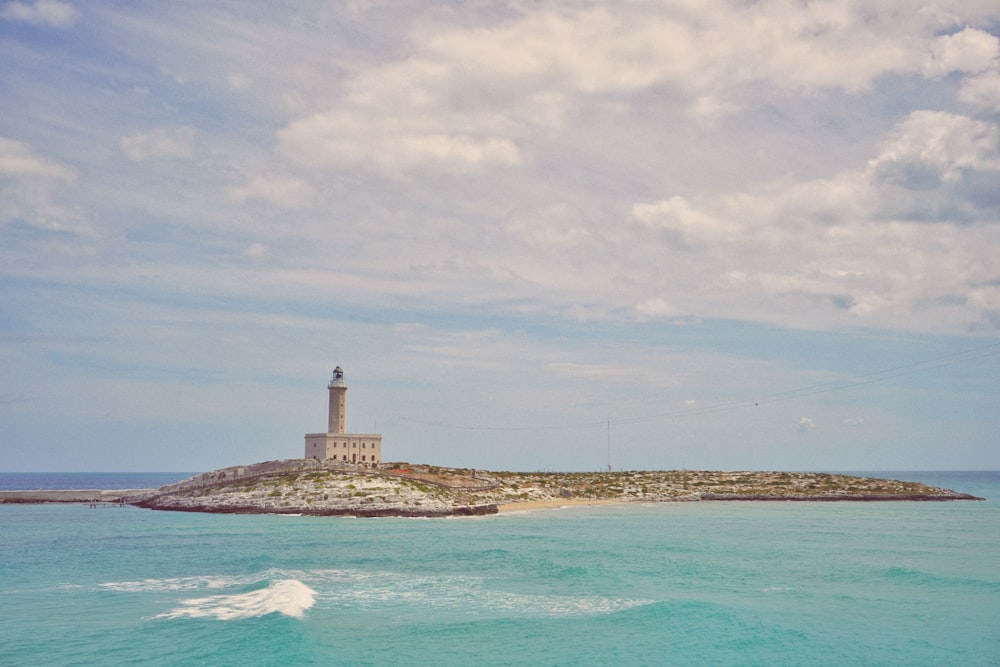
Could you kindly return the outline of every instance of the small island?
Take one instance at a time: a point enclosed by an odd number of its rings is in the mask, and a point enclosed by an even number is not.
[[[694,471],[690,470],[593,472],[497,472],[404,463],[387,463],[382,460],[382,435],[375,433],[348,433],[346,426],[346,383],[342,367],[336,366],[328,383],[328,431],[305,434],[303,458],[273,461],[210,471],[155,490],[121,491],[84,490],[62,491],[0,492],[0,503],[84,501],[96,506],[104,503],[129,504],[151,509],[195,512],[374,517],[432,517],[485,515],[507,510],[629,502],[725,501],[918,501],[983,500],[974,496],[918,483],[823,473]]]
[[[736,501],[922,501],[983,500],[977,497],[919,483],[824,473],[742,471],[735,472],[676,470],[669,471],[557,472],[499,472],[386,462],[374,468],[326,459],[293,459],[232,467],[205,473],[159,489],[124,498],[125,502],[149,509],[222,513],[260,513],[370,517],[391,516],[414,517],[463,516],[493,514],[503,510],[628,502]]]

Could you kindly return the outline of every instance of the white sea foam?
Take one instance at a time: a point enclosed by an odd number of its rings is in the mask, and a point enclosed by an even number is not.
[[[544,595],[491,590],[482,579],[472,576],[453,576],[417,575],[388,572],[368,572],[345,570],[313,570],[305,574],[307,579],[320,590],[319,596],[324,600],[339,604],[373,609],[403,604],[415,607],[428,607],[440,611],[452,609],[464,613],[495,614],[499,612],[514,615],[555,616],[572,616],[609,614],[653,603],[646,599],[627,599],[596,596],[576,596]]]
[[[244,593],[216,595],[182,601],[181,606],[155,617],[168,619],[189,618],[214,618],[220,620],[236,620],[263,616],[273,613],[278,613],[297,618],[302,617],[305,611],[313,606],[316,592],[300,581],[292,579],[274,581],[266,587]]]
[[[234,586],[244,586],[261,580],[260,576],[248,576],[240,577],[205,575],[182,577],[153,579],[153,578],[135,581],[113,582],[103,583],[99,585],[105,589],[122,592],[145,592],[180,591],[206,589],[222,589]]]
[[[324,607],[329,605],[371,609],[388,608],[401,604],[416,609],[453,610],[464,613],[545,616],[572,616],[609,614],[648,604],[651,600],[588,596],[551,595],[495,590],[484,579],[468,575],[445,576],[347,569],[317,569],[306,571],[273,569],[265,572],[239,576],[207,575],[106,583],[100,586],[106,589],[130,593],[153,592],[218,591],[232,588],[238,591],[182,600],[179,606],[155,618],[213,618],[228,620],[260,616],[276,612],[298,617],[318,599]],[[261,586],[247,593],[249,586]]]

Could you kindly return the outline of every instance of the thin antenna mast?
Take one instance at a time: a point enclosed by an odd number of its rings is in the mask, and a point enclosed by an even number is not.
[[[611,432],[610,413],[607,419],[607,472],[611,472],[612,468],[611,463]]]

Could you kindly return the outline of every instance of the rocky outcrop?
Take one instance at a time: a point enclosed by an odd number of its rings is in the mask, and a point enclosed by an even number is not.
[[[152,509],[222,513],[271,513],[334,516],[378,517],[383,516],[428,517],[481,515],[498,512],[496,503],[475,500],[469,492],[492,488],[492,482],[478,479],[462,471],[455,471],[442,475],[425,470],[381,468],[375,469],[330,462],[319,462],[300,466],[297,460],[213,471],[129,500],[132,504]]]
[[[328,461],[292,460],[270,462],[213,471],[127,500],[133,504],[151,509],[224,513],[274,513],[331,516],[377,517],[381,516],[432,517],[496,513],[499,504],[567,500],[599,500],[653,502],[700,501],[912,501],[981,500],[973,496],[912,482],[815,473],[690,471],[631,471],[608,473],[540,473],[484,472],[394,463],[377,468],[366,468]]]

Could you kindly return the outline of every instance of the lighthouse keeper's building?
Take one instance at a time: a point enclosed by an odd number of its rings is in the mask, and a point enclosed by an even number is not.
[[[324,459],[332,459],[346,463],[375,466],[382,461],[382,436],[377,434],[354,434],[346,433],[346,393],[347,389],[342,370],[339,366],[333,371],[328,387],[329,397],[328,431],[324,433],[305,434],[305,458]]]

